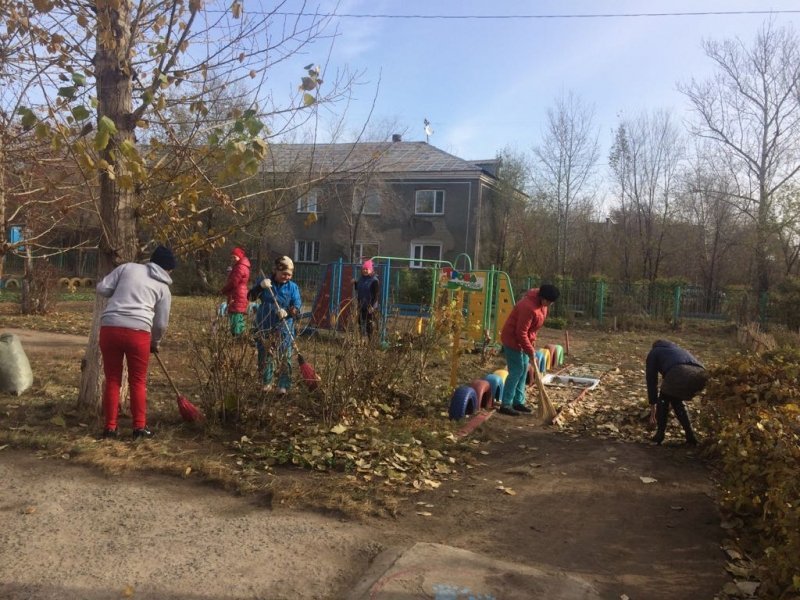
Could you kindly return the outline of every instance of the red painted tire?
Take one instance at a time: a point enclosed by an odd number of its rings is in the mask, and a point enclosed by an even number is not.
[[[449,410],[449,418],[455,420],[463,419],[466,414],[475,414],[478,400],[475,390],[471,387],[463,385],[456,388],[451,398]]]
[[[535,379],[534,368],[533,364],[529,363],[526,375],[526,386],[531,386],[535,383]]]
[[[491,387],[488,381],[481,379],[475,379],[469,385],[475,390],[478,400],[477,405],[478,409],[485,408],[490,409],[492,406],[492,398]]]

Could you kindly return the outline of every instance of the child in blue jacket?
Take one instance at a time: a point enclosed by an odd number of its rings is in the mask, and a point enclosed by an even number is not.
[[[299,287],[292,280],[294,267],[293,262],[288,256],[282,256],[275,261],[271,279],[263,276],[258,278],[248,294],[250,301],[260,300],[255,319],[256,342],[258,351],[258,362],[262,377],[263,391],[272,391],[276,367],[278,371],[278,395],[284,396],[291,387],[292,372],[291,361],[293,346],[294,319],[299,315],[302,303]]]

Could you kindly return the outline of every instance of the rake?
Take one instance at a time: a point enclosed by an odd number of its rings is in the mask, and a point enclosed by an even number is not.
[[[154,353],[154,354],[160,366],[176,394],[176,398],[180,414],[183,420],[187,422],[194,422],[201,421],[205,418],[201,411],[188,400],[185,396],[181,395],[166,369],[166,368],[158,353]]]

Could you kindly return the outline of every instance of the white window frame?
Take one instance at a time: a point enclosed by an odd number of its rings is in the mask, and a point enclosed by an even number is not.
[[[311,263],[318,264],[319,260],[320,242],[317,240],[295,240],[294,261],[298,263]]]
[[[319,189],[313,189],[297,199],[297,213],[318,213]]]
[[[443,245],[441,242],[431,241],[421,241],[417,242],[412,242],[410,250],[410,268],[425,268],[428,264],[421,262],[417,262],[418,260],[425,259],[424,254],[424,249],[427,247],[434,247],[438,248],[438,259],[429,259],[442,261],[442,253]],[[419,248],[421,255],[417,256],[415,251]]]
[[[415,191],[415,215],[444,215],[445,211],[445,190],[437,189],[424,189]],[[421,211],[419,206],[420,202],[420,194],[433,194],[433,212],[429,212]],[[437,211],[437,200],[440,200],[441,205],[439,211]]]
[[[360,263],[369,258],[379,255],[380,244],[376,241],[358,241],[355,245],[356,262]],[[369,256],[365,256],[364,251],[364,246],[370,247],[374,247],[375,252],[370,254]]]

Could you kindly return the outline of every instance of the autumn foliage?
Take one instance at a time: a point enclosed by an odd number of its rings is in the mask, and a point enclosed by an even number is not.
[[[760,355],[739,355],[714,370],[705,398],[703,417],[716,442],[711,450],[721,470],[721,507],[729,522],[735,525],[741,546],[754,560],[758,567],[760,581],[759,596],[766,598],[790,598],[800,591],[800,491],[800,437],[800,350],[783,348]]]

